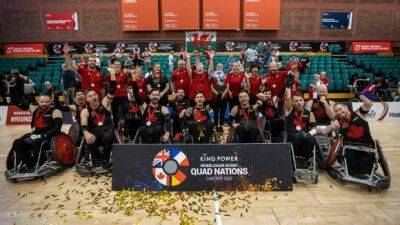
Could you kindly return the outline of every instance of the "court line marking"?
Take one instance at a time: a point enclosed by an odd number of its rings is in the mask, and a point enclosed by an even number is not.
[[[217,195],[217,194],[218,193],[214,192],[214,200],[215,212],[216,224],[218,225],[222,225],[222,221],[220,211],[220,206],[219,201]]]

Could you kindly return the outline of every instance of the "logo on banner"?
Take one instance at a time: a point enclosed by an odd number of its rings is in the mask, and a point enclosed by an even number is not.
[[[15,106],[10,106],[8,107],[7,116],[6,125],[27,125],[31,123],[32,117],[31,113],[28,111],[24,111]]]
[[[179,169],[182,167],[189,167],[189,161],[186,155],[181,151],[177,149],[163,149],[157,153],[153,160],[153,174],[158,182],[165,186],[176,186],[184,182],[187,176]]]

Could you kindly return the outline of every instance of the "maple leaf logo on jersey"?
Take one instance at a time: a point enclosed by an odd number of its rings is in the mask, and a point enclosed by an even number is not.
[[[269,108],[267,108],[266,110],[265,108],[264,114],[265,112],[265,116],[268,118],[272,118],[275,117],[275,111],[273,109]]]
[[[320,107],[321,108],[316,108],[318,109],[314,110],[313,114],[314,113],[316,117],[320,118],[324,118],[326,117],[326,113],[324,108]]]
[[[349,128],[348,132],[347,133],[347,137],[351,138],[355,140],[361,138],[364,134],[364,128],[361,126],[354,125],[350,125]]]

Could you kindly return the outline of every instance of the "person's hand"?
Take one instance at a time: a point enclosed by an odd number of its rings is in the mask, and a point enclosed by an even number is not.
[[[257,96],[258,99],[263,100],[265,99],[265,95],[262,93],[258,93]]]
[[[89,144],[93,144],[95,142],[96,138],[94,135],[89,132],[85,132],[84,135],[84,137],[87,143]]]
[[[320,100],[323,104],[327,103],[326,98],[325,96],[320,96]]]
[[[232,125],[235,129],[241,124],[236,123],[233,123]]]
[[[262,80],[262,85],[266,85],[265,84],[267,81],[266,77],[265,79],[264,77]]]
[[[339,124],[338,120],[334,120],[333,122],[332,120],[329,126],[331,126],[333,130],[338,130],[340,128],[340,124]]]
[[[210,51],[209,53],[210,59],[213,59],[215,55],[215,52],[214,51]]]
[[[171,96],[172,100],[175,100],[176,98],[176,92],[172,92]]]
[[[187,58],[189,58],[190,60],[191,54],[192,53],[186,52],[185,52],[186,59]]]
[[[290,88],[286,88],[285,93],[285,94],[287,98],[291,98],[291,92]]]
[[[165,132],[165,133],[162,137],[162,143],[167,143],[169,139],[169,132]]]

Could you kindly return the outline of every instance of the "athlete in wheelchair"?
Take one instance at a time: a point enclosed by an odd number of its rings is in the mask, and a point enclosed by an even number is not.
[[[309,111],[304,108],[304,101],[302,93],[297,93],[291,96],[290,89],[287,88],[285,95],[285,114],[287,137],[288,142],[290,142],[292,147],[293,153],[294,178],[309,181],[318,182],[318,173],[316,167],[316,159],[319,149],[314,136],[317,132],[315,125],[315,118],[312,112]]]
[[[139,104],[136,100],[137,96],[134,95],[134,91],[128,87],[128,99],[121,104],[119,108],[118,117],[119,117],[118,121],[117,134],[118,143],[126,143],[133,142],[137,132],[145,123]]]
[[[212,141],[214,131],[213,130],[214,127],[213,118],[210,114],[211,109],[209,105],[205,105],[205,98],[203,92],[198,92],[195,96],[195,106],[190,107],[183,111],[183,121],[182,125],[183,125],[182,129],[184,130],[184,143],[211,143]]]
[[[86,108],[85,93],[81,90],[77,90],[75,94],[74,104],[68,105],[67,106],[63,105],[56,105],[56,109],[58,109],[62,111],[63,112],[71,112],[72,116],[72,123],[69,129],[68,134],[71,138],[77,147],[80,144],[82,139],[83,135],[80,128],[80,112],[84,109]]]
[[[327,98],[328,92],[327,85],[322,84],[317,87],[315,92],[313,94],[313,98],[308,101],[306,105],[306,109],[310,111],[314,114],[316,122],[317,128],[323,129],[327,126],[330,125],[331,121],[335,120],[335,114],[333,110],[333,106],[335,102]],[[320,133],[314,136],[321,151],[317,158],[318,164],[321,168],[324,168],[324,162],[328,154],[329,146],[332,139],[335,135],[335,133],[330,134],[326,135]]]
[[[184,89],[180,88],[176,89],[176,94],[173,94],[173,98],[169,103],[169,107],[171,110],[171,114],[172,124],[173,132],[172,130],[173,141],[176,143],[181,143],[184,139],[182,127],[183,122],[184,112],[189,106],[189,100],[186,98]]]
[[[109,172],[111,169],[111,153],[114,140],[114,132],[111,111],[111,104],[116,85],[115,80],[115,72],[110,68],[111,79],[109,87],[109,93],[100,101],[98,96],[94,90],[88,90],[86,93],[86,97],[87,107],[80,113],[81,127],[83,138],[78,150],[78,154],[76,162],[76,171],[82,176],[89,176],[93,174],[99,174]]]
[[[337,120],[330,126],[321,132],[329,133],[333,130],[337,130],[340,136],[334,140],[332,142],[326,162],[327,170],[330,176],[341,181],[343,183],[350,182],[360,184],[373,189],[387,189],[390,187],[391,177],[385,154],[382,150],[379,141],[373,139],[371,135],[368,123],[365,119],[365,116],[369,111],[373,103],[366,97],[360,94],[359,98],[363,103],[361,107],[355,111],[351,110],[345,105],[338,103],[334,104],[334,109]]]
[[[49,95],[39,95],[38,103],[39,107],[29,106],[32,116],[31,127],[33,131],[14,141],[11,149],[7,157],[5,176],[7,180],[14,181],[26,179],[31,179],[53,175],[61,171],[66,166],[73,165],[76,157],[76,149],[74,144],[68,135],[61,133],[62,119],[61,111],[51,106],[51,99]]]
[[[258,110],[263,116],[263,121],[262,119],[264,130],[264,135],[266,142],[271,143],[286,142],[285,121],[284,116],[279,114],[278,105],[279,100],[277,96],[271,96],[271,91],[266,90],[262,93],[259,93],[257,97],[259,99],[256,104],[258,106]]]
[[[171,122],[169,114],[168,108],[159,104],[160,98],[160,91],[156,89],[152,89],[149,94],[149,99],[150,101],[147,105],[144,101],[139,107],[144,119],[144,125],[139,128],[134,139],[133,143],[144,143],[148,144],[153,143],[166,143],[170,141],[171,127]]]
[[[239,104],[233,107],[230,114],[230,122],[231,127],[230,132],[227,139],[227,143],[235,142],[240,143],[261,143],[265,141],[261,125],[259,125],[258,116],[258,111],[256,105],[249,105],[250,98],[248,93],[243,91],[238,96],[239,100]]]

